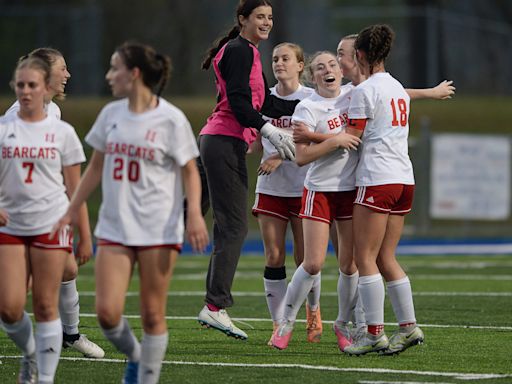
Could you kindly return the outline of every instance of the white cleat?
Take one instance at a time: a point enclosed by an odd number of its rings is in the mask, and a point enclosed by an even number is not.
[[[234,325],[232,321],[226,311],[227,310],[222,309],[218,311],[212,311],[205,305],[201,311],[198,316],[198,322],[202,325],[206,327],[210,327],[218,330],[224,333],[228,336],[243,340],[247,340],[248,337],[246,333]]]
[[[65,340],[63,344],[64,348],[71,348],[81,353],[86,357],[91,358],[103,358],[105,354],[104,350],[96,344],[88,339],[85,335],[81,334],[77,340],[73,342],[66,342]]]

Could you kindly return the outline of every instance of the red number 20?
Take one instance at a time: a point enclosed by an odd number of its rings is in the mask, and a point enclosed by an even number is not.
[[[136,182],[139,180],[140,172],[140,166],[138,162],[134,160],[130,160],[128,163],[128,180],[131,182]],[[113,180],[123,180],[124,162],[124,158],[114,158]]]
[[[403,99],[399,99],[397,100],[399,115],[400,113],[399,119],[401,120],[398,120],[397,116],[397,112],[395,103],[395,99],[391,99],[391,106],[393,114],[392,126],[396,126],[401,125],[399,126],[405,127],[407,124],[408,120],[407,109],[407,105],[405,100]]]

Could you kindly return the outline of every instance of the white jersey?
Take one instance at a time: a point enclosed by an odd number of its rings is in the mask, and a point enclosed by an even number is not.
[[[375,73],[354,89],[352,97],[348,115],[350,119],[368,119],[362,138],[362,144],[360,148],[360,158],[356,173],[356,186],[366,186],[392,184],[401,184],[414,185],[414,177],[412,164],[408,155],[408,146],[410,98],[401,84],[388,73]]]
[[[61,118],[61,112],[60,108],[55,102],[51,101],[47,105],[45,102],[44,107],[45,111],[49,116],[53,116],[60,120]],[[5,116],[9,116],[12,114],[17,114],[20,108],[19,102],[16,100],[10,108],[5,112]]]
[[[294,162],[285,160],[275,171],[268,175],[261,175],[257,177],[256,192],[274,196],[287,197],[301,197],[304,186],[304,180],[310,165],[300,167]],[[277,92],[275,87],[270,89],[270,93],[285,100],[302,100],[308,97],[314,93],[314,89],[299,85],[299,88],[292,94],[285,96],[280,96]],[[271,124],[292,134],[293,130],[291,123],[292,116],[283,116],[279,118],[274,118],[264,117],[265,120],[270,122]],[[278,152],[268,139],[262,137],[263,154],[261,162],[263,163],[268,157]]]
[[[0,147],[1,151],[0,172],[0,207],[9,213],[9,221],[7,226],[0,228],[0,232],[16,235],[27,236],[49,233],[52,227],[65,212],[69,204],[61,168],[85,162],[85,157],[81,143],[73,127],[51,115],[38,122],[26,122],[19,118],[14,112],[9,115],[0,118]]]
[[[104,153],[104,160],[102,180],[102,203],[95,232],[96,237],[131,246],[139,246],[182,243],[184,231],[183,202],[184,198],[181,171],[181,167],[199,155],[197,145],[190,124],[182,111],[160,97],[158,106],[154,109],[140,114],[129,111],[127,99],[111,102],[104,107],[86,138],[86,142],[96,150]]]
[[[298,104],[293,115],[293,121],[304,122],[311,131],[324,134],[337,134],[346,130],[347,121],[347,114],[352,86],[342,86],[340,95],[334,98],[325,98],[316,93]],[[355,190],[355,173],[358,157],[357,151],[342,149],[338,149],[312,162],[307,174],[304,185],[308,190],[328,192],[346,191]]]

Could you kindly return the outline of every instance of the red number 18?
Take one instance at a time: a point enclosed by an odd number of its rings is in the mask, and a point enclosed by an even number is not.
[[[399,126],[405,127],[407,124],[408,120],[407,109],[407,105],[405,100],[403,99],[399,99],[397,100],[398,108],[400,114],[399,119],[401,120],[398,120],[397,116],[397,112],[395,103],[395,99],[391,99],[391,106],[393,114],[392,126],[396,126],[401,125]]]

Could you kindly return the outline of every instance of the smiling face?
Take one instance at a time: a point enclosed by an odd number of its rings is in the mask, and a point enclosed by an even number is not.
[[[44,101],[49,92],[48,86],[45,82],[44,74],[42,71],[28,67],[24,67],[16,71],[14,79],[14,87],[17,99],[20,105],[20,116],[24,117],[25,116],[40,114],[44,114]]]
[[[66,62],[62,56],[57,56],[51,66],[51,71],[49,89],[51,98],[56,97],[64,97],[65,93],[65,88],[68,80],[71,76],[67,68]]]
[[[298,82],[301,74],[304,68],[304,62],[302,61],[299,62],[296,53],[290,46],[282,45],[274,49],[272,59],[272,66],[274,77],[280,82],[292,80],[296,80]]]
[[[115,97],[124,97],[128,96],[131,92],[133,88],[134,78],[133,70],[128,69],[121,56],[118,52],[114,52],[111,58],[110,68],[106,75],[106,79],[108,83],[111,88],[112,95]]]
[[[267,40],[273,25],[272,7],[264,5],[255,8],[248,17],[239,16],[239,22],[241,26],[241,30],[240,34],[246,39],[256,45],[258,45],[261,40]]]
[[[318,94],[324,97],[334,97],[338,95],[340,91],[341,83],[343,77],[342,72],[335,56],[330,53],[321,53],[314,57],[310,65],[310,71],[313,83],[315,84]]]
[[[337,60],[343,74],[343,76],[351,81],[359,74],[359,69],[355,60],[355,54],[354,43],[355,39],[351,38],[346,38],[341,40],[337,48]]]

